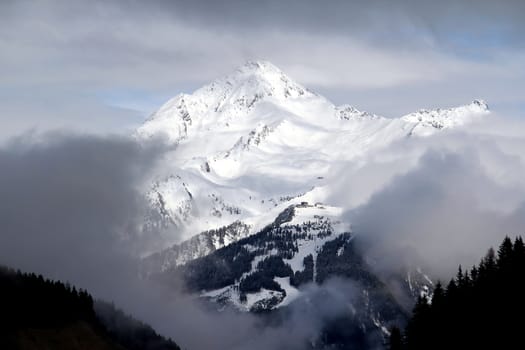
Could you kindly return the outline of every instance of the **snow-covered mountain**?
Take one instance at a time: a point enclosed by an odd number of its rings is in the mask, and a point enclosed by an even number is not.
[[[249,62],[231,74],[199,89],[192,94],[181,94],[170,100],[148,119],[136,132],[138,139],[162,137],[178,147],[169,154],[147,194],[152,210],[145,222],[145,229],[165,229],[168,233],[176,232],[165,244],[177,243],[178,237],[190,238],[202,232],[224,228],[236,222],[242,223],[246,228],[224,240],[211,239],[203,243],[207,248],[194,248],[193,254],[185,254],[189,258],[200,256],[235,240],[257,232],[270,223],[287,206],[303,202],[324,203],[331,190],[330,185],[337,176],[331,169],[340,162],[357,160],[402,138],[423,136],[465,124],[488,113],[488,106],[483,101],[475,101],[469,105],[451,109],[423,110],[398,118],[387,118],[361,111],[349,105],[336,106],[323,97],[298,84],[269,62]],[[185,262],[185,258],[174,254],[163,254],[164,261],[159,261],[161,269]]]
[[[365,295],[379,294],[385,297],[376,303],[390,305],[390,297],[385,296],[383,282],[366,268],[365,257],[360,257],[350,249],[353,233],[350,224],[341,215],[346,209],[329,202],[332,194],[339,189],[334,184],[343,175],[334,170],[341,163],[361,162],[369,155],[384,149],[394,142],[413,137],[427,137],[435,133],[463,126],[489,113],[484,101],[475,101],[468,105],[450,109],[422,110],[397,118],[386,118],[359,110],[349,105],[336,106],[323,97],[298,84],[269,62],[249,62],[231,74],[199,89],[192,94],[180,94],[166,103],[136,131],[138,140],[161,137],[174,146],[174,150],[168,153],[146,195],[151,210],[145,221],[144,230],[162,230],[173,237],[166,242],[166,248],[143,259],[143,274],[164,280],[182,276],[191,290],[208,299],[243,310],[272,309],[290,304],[300,296],[301,284],[308,281],[320,283],[326,278],[339,275],[359,277]],[[430,293],[432,286],[427,276],[415,270],[402,272],[397,283],[410,294]],[[367,307],[366,318],[379,328],[394,318],[382,309]],[[339,269],[325,268],[334,263]],[[358,263],[358,268],[348,263]]]

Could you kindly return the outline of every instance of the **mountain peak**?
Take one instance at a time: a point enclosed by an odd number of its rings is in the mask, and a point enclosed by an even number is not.
[[[479,99],[477,99],[472,102],[471,102],[469,106],[476,108],[482,111],[489,111],[489,107],[485,100]]]
[[[290,78],[272,63],[265,61],[248,61],[231,73],[208,84],[190,94],[180,94],[168,101],[138,129],[138,134],[145,138],[159,133],[167,135],[170,141],[177,142],[186,137],[189,129],[196,125],[200,128],[205,129],[228,126],[236,120],[243,119],[248,115],[262,102],[266,102],[277,110],[287,110],[287,106],[301,105],[309,100],[321,100],[324,104],[329,102],[311,92]]]
[[[212,83],[196,91],[194,95],[200,95],[204,98],[217,97],[221,99],[229,97],[234,97],[238,99],[258,100],[263,97],[273,97],[279,99],[285,99],[291,97],[299,97],[313,94],[292,79],[277,67],[268,61],[248,61],[237,69],[232,73],[222,78],[217,79]]]
[[[248,60],[241,66],[237,68],[238,72],[246,73],[250,72],[260,74],[268,73],[279,74],[284,74],[280,69],[268,61],[260,60]]]

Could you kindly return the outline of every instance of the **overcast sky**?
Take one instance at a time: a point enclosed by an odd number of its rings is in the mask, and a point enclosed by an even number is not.
[[[240,1],[202,1],[86,1],[56,0],[27,1],[1,0],[0,9],[0,140],[30,129],[74,128],[78,131],[99,132],[129,132],[168,98],[180,92],[190,92],[213,79],[228,73],[247,60],[262,59],[272,62],[297,81],[322,94],[337,104],[348,103],[372,112],[393,117],[424,107],[447,107],[467,103],[476,98],[484,98],[496,112],[517,116],[525,111],[525,20],[525,0],[434,1],[417,0],[327,1]]]

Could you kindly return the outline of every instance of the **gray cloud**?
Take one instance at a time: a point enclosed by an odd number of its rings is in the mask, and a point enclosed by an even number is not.
[[[386,36],[390,40],[394,40],[396,44],[408,44],[399,39],[403,36],[413,40],[414,29],[425,30],[439,36],[452,27],[475,37],[480,38],[488,28],[494,35],[517,33],[525,28],[519,14],[525,7],[520,0],[507,0],[497,4],[489,0],[471,0],[455,1],[449,0],[438,2],[427,0],[404,0],[393,3],[387,0],[357,1],[334,0],[327,4],[311,0],[304,1],[298,0],[278,1],[274,0],[258,1],[226,0],[218,2],[205,0],[188,3],[184,1],[172,1],[168,0],[145,4],[139,1],[133,4],[143,11],[154,12],[159,10],[169,15],[190,19],[203,26],[257,28],[274,28],[311,33],[336,33],[345,34],[356,33],[382,41],[375,31],[379,29],[390,29],[389,35],[394,32],[397,36]],[[505,39],[524,40],[518,36]]]
[[[310,286],[305,289],[303,305],[292,307],[268,326],[264,319],[253,315],[226,310],[221,312],[211,311],[192,297],[173,289],[167,290],[151,281],[138,279],[138,254],[159,237],[141,235],[138,228],[144,211],[144,200],[139,190],[149,178],[149,171],[163,155],[164,148],[161,143],[138,144],[132,139],[117,137],[74,136],[55,133],[23,135],[0,148],[0,224],[0,263],[27,271],[41,273],[50,278],[60,279],[89,290],[95,297],[113,301],[127,312],[152,325],[160,332],[173,338],[186,349],[304,349],[306,342],[314,340],[325,322],[340,316],[359,295],[351,282],[335,280],[320,286]]]
[[[32,269],[49,274],[53,278],[55,269],[61,270],[61,278],[72,278],[78,274],[95,275],[104,267],[114,254],[123,255],[138,251],[139,247],[148,243],[138,230],[140,215],[143,211],[144,200],[137,189],[142,185],[149,168],[154,165],[161,153],[158,147],[142,147],[131,140],[117,137],[103,138],[54,134],[41,136],[28,134],[13,140],[0,151],[0,191],[2,198],[0,205],[0,220],[2,227],[0,238],[0,256],[4,263],[8,262],[22,268]]]
[[[332,97],[338,103],[349,103],[391,116],[431,104],[440,106],[461,103],[472,94],[484,98],[502,110],[523,110],[523,98],[511,91],[521,91],[525,81],[523,61],[523,2],[510,0],[496,3],[492,1],[410,1],[332,1],[329,5],[314,1],[159,1],[91,2],[47,0],[43,1],[5,1],[0,4],[1,31],[0,36],[0,73],[2,77],[0,96],[5,105],[1,111],[2,123],[12,125],[3,138],[23,129],[33,127],[44,129],[60,127],[83,128],[91,122],[90,129],[103,132],[124,120],[137,123],[137,114],[143,115],[156,108],[161,97],[170,96],[182,91],[189,92],[249,59],[268,59],[299,81]],[[158,96],[136,111],[120,110],[121,119],[110,117],[92,121],[81,111],[90,109],[105,110],[115,92],[129,95],[117,102],[119,106],[134,109],[139,95]],[[46,117],[36,117],[31,101],[35,96],[50,97],[48,105],[37,105]],[[77,113],[65,112],[61,105],[77,106]],[[15,121],[9,111],[17,111]]]
[[[316,340],[325,324],[349,313],[350,306],[360,298],[360,290],[356,284],[349,280],[331,279],[321,286],[313,285],[305,286],[301,298],[279,314],[268,317],[259,317],[252,314],[235,312],[227,309],[218,313],[205,309],[186,297],[179,295],[169,303],[152,300],[148,307],[150,312],[155,312],[154,318],[158,326],[164,333],[173,335],[177,341],[191,349],[210,349],[214,348],[238,350],[281,349],[299,350],[307,348],[309,344]]]

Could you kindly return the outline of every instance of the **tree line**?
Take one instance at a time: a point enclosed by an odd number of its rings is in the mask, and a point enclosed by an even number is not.
[[[64,282],[47,279],[42,276],[31,273],[25,273],[0,266],[0,349],[18,349],[23,341],[29,336],[36,346],[47,348],[68,348],[75,349],[93,345],[93,337],[100,340],[99,344],[103,349],[140,350],[176,350],[180,349],[174,342],[159,335],[149,326],[123,313],[112,305],[99,301],[94,301],[93,297],[85,290],[79,289]],[[77,326],[81,324],[92,331],[90,333],[80,332]],[[49,334],[60,334],[58,339]]]
[[[460,265],[456,276],[445,286],[438,282],[431,298],[420,297],[415,306],[411,317],[404,332],[397,328],[392,329],[390,339],[390,349],[394,350],[431,349],[458,349],[491,348],[498,349],[525,348],[525,342],[522,334],[525,323],[525,247],[523,240],[520,236],[513,241],[506,236],[496,253],[492,247],[478,265],[464,271]]]

